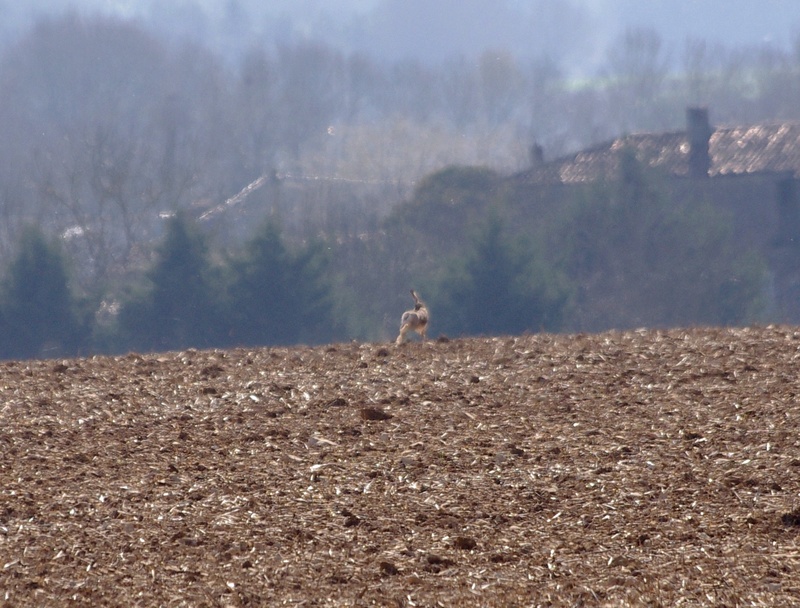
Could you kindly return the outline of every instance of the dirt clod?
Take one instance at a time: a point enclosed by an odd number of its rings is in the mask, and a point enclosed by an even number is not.
[[[353,527],[357,526],[361,523],[361,519],[356,516],[351,514],[346,517],[344,521],[344,527]]]
[[[385,411],[379,408],[371,407],[367,407],[360,410],[360,414],[362,419],[368,421],[384,421],[393,418],[393,416]]]
[[[393,563],[386,561],[380,561],[379,566],[381,573],[386,575],[393,576],[399,574],[399,570]]]
[[[796,509],[790,512],[782,514],[781,519],[782,524],[786,526],[800,526],[800,510]]]
[[[467,551],[475,549],[477,546],[477,542],[474,538],[461,536],[455,538],[453,545],[456,549],[465,550]]]

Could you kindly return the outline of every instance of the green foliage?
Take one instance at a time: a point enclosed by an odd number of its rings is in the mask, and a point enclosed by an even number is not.
[[[207,347],[220,343],[223,322],[220,312],[219,279],[215,276],[208,257],[208,247],[203,236],[184,215],[179,214],[169,220],[166,235],[158,250],[157,262],[148,274],[146,287],[129,299],[120,310],[119,322],[124,342],[129,348],[147,350],[172,350],[190,347]]]
[[[224,264],[212,265],[209,244],[191,220],[180,214],[169,221],[154,264],[139,287],[123,301],[115,323],[95,320],[93,345],[112,350],[150,350],[327,342],[353,330],[369,340],[393,335],[410,287],[417,287],[432,307],[433,330],[452,335],[524,333],[528,331],[597,330],[637,326],[736,325],[760,320],[766,292],[764,260],[735,246],[729,220],[704,200],[675,201],[661,175],[643,167],[630,152],[622,156],[618,179],[589,187],[568,206],[557,224],[555,212],[539,213],[510,189],[494,173],[482,169],[452,168],[430,176],[380,230],[334,248],[317,241],[296,249],[288,248],[278,225],[269,221]],[[80,352],[89,342],[88,304],[79,307],[69,290],[63,254],[37,231],[28,230],[21,241],[19,257],[9,267],[0,302],[0,356],[17,358]]]
[[[544,329],[555,330],[560,327],[563,307],[568,296],[565,278],[552,270],[536,250],[536,244],[526,235],[533,232],[534,222],[524,228],[513,226],[514,238],[505,225],[508,207],[505,200],[510,191],[507,179],[484,167],[460,167],[445,168],[422,180],[410,201],[400,206],[387,222],[385,241],[385,261],[376,280],[387,283],[381,290],[388,294],[405,293],[412,285],[425,286],[433,312],[433,329],[452,335],[479,334],[513,334]],[[397,307],[392,301],[384,303],[384,310]]]
[[[390,219],[390,223],[404,224],[427,235],[457,234],[473,221],[484,216],[486,211],[496,199],[502,185],[502,177],[491,169],[480,167],[452,166],[436,172],[424,178],[416,188],[410,201],[400,206]]]
[[[732,237],[731,224],[723,214],[704,201],[691,200],[679,203],[670,198],[660,175],[641,166],[631,154],[623,154],[619,179],[610,183],[592,187],[573,204],[561,228],[554,232],[554,242],[560,245],[561,267],[577,286],[569,314],[569,324],[577,329],[590,331],[637,326],[727,325],[747,323],[757,319],[761,308],[765,274],[763,261],[752,253],[738,251]]]
[[[496,215],[491,215],[476,233],[465,256],[453,259],[432,300],[437,326],[445,332],[457,335],[472,334],[519,334],[527,331],[554,330],[559,329],[566,292],[562,281],[538,260],[531,243],[523,239],[512,241],[504,236],[502,220]]]
[[[0,304],[3,325],[0,340],[0,355],[4,358],[28,358],[78,352],[85,343],[87,334],[86,327],[77,313],[77,302],[70,290],[65,259],[57,245],[48,241],[39,229],[27,228],[23,232],[20,240],[18,254],[11,264],[4,282]]]
[[[408,303],[408,289],[415,286],[431,285],[442,272],[443,262],[462,253],[465,245],[463,236],[484,220],[488,210],[494,206],[502,189],[503,177],[487,168],[458,166],[440,170],[422,179],[410,199],[396,207],[378,231],[363,239],[350,239],[338,250],[343,263],[337,267],[341,285],[354,292],[348,317],[349,325],[361,336],[371,339],[387,339],[397,332],[396,317]]]
[[[229,300],[232,331],[231,338],[235,343],[253,345],[289,344],[301,342],[324,342],[335,334],[330,287],[327,277],[329,265],[321,243],[313,243],[296,253],[290,252],[284,244],[278,225],[270,220],[232,261],[232,275]]]

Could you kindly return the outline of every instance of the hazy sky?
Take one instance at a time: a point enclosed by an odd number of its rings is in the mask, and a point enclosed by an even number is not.
[[[667,48],[678,52],[687,38],[704,39],[730,47],[768,43],[788,48],[800,30],[800,0],[26,0],[0,0],[0,33],[8,39],[36,14],[60,13],[70,7],[89,12],[108,12],[147,20],[167,32],[198,37],[230,55],[253,42],[267,43],[308,38],[319,39],[348,51],[359,50],[390,60],[412,58],[439,62],[455,55],[474,55],[486,49],[504,49],[527,58],[547,54],[573,69],[587,71],[603,62],[607,48],[628,27],[650,27],[660,32]]]

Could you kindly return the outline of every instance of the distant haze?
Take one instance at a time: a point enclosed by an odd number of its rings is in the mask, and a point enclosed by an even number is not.
[[[791,48],[800,29],[800,2],[793,0],[573,0],[323,0],[136,0],[31,0],[21,3],[0,0],[0,36],[7,42],[28,25],[35,16],[60,13],[71,9],[89,13],[103,12],[143,20],[177,37],[198,37],[218,53],[234,58],[250,45],[268,45],[305,39],[318,40],[349,52],[359,51],[384,60],[411,59],[437,63],[459,56],[470,58],[486,50],[506,50],[522,58],[548,57],[560,63],[567,72],[589,74],[603,62],[609,45],[628,27],[645,27],[657,30],[671,54],[678,55],[688,39],[702,40],[728,48],[768,45]]]

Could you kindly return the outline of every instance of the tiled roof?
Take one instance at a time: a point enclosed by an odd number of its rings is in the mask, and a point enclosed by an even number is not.
[[[582,183],[596,181],[617,174],[620,158],[620,151],[627,149],[634,150],[639,161],[677,176],[687,176],[689,172],[689,156],[690,146],[686,131],[655,134],[635,134],[622,137],[540,165],[517,175],[522,181],[532,183]],[[711,159],[710,176],[749,174],[763,172],[790,172],[800,177],[800,123],[784,123],[743,127],[717,128],[712,132],[709,143],[709,152]]]

